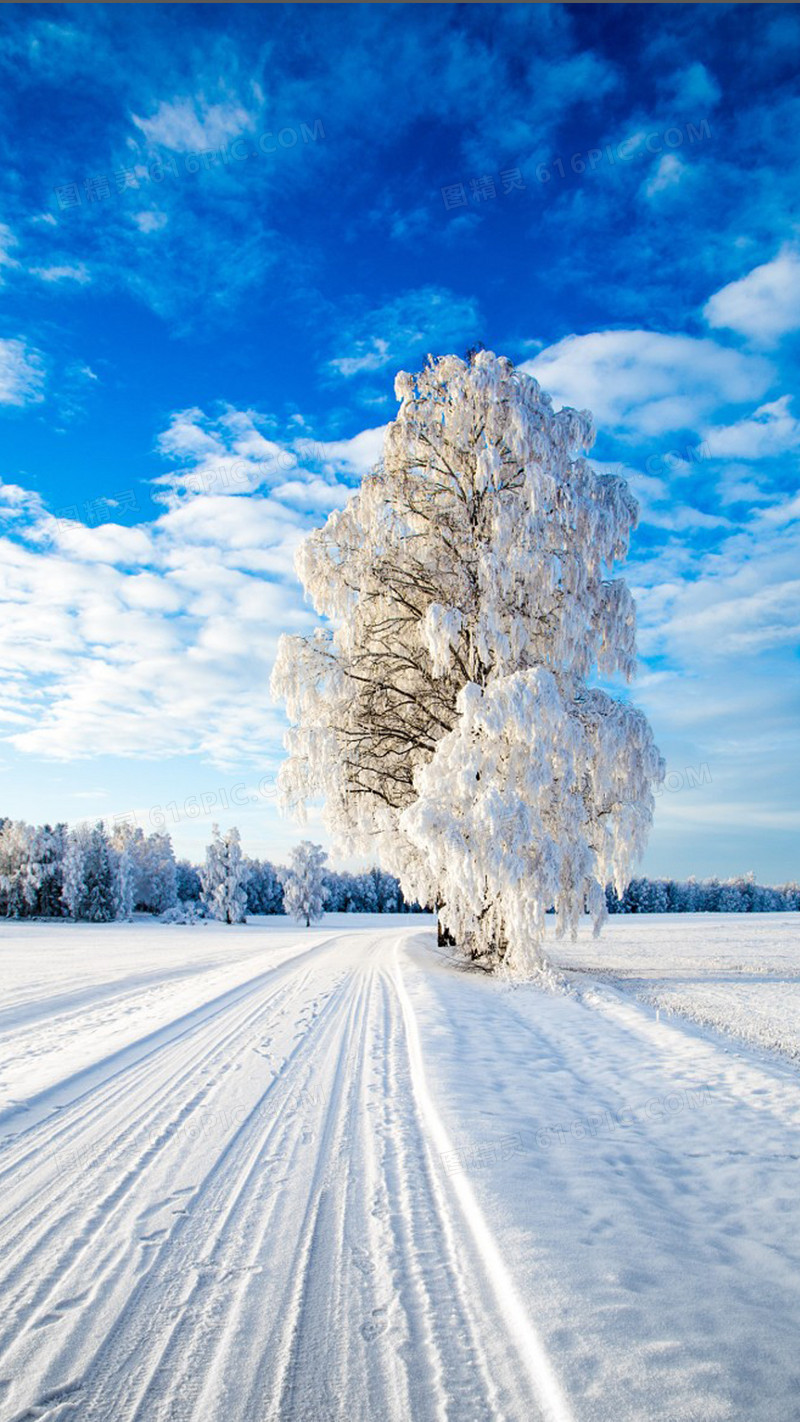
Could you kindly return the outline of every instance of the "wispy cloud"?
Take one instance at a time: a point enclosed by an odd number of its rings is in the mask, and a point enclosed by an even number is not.
[[[74,265],[56,265],[45,267],[30,267],[30,274],[47,283],[74,282],[84,285],[91,281],[90,273],[84,263]]]
[[[39,402],[44,398],[45,366],[43,358],[37,350],[27,345],[23,339],[0,339],[0,405],[23,406]]]
[[[132,122],[142,133],[149,144],[163,147],[178,152],[195,152],[218,149],[235,137],[256,127],[257,115],[232,96],[216,102],[208,101],[203,94],[178,97],[161,102],[153,113],[147,117],[131,114]]]
[[[366,313],[339,338],[341,345],[348,347],[348,353],[329,360],[329,367],[345,378],[424,358],[429,352],[439,354],[462,346],[479,333],[481,319],[477,304],[472,298],[459,297],[445,288],[427,287],[405,293]]]

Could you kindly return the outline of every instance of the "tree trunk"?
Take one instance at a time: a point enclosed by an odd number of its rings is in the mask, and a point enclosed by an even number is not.
[[[437,901],[435,908],[437,916],[437,945],[441,947],[444,946],[456,946],[455,940],[447,928],[442,924],[439,912],[443,905],[442,903]]]

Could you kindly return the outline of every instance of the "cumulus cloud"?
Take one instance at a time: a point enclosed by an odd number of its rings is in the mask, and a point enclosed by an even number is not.
[[[311,455],[318,454],[319,458],[334,470],[343,470],[362,475],[371,470],[382,456],[386,426],[382,425],[374,428],[364,430],[351,438],[324,442],[319,446],[309,448],[306,441],[298,441],[296,448],[301,452],[305,447]]]
[[[800,328],[800,251],[787,246],[771,261],[755,268],[742,278],[727,285],[710,298],[704,308],[704,315],[710,327],[731,329],[764,346],[774,345],[786,334]]]
[[[275,754],[281,719],[268,703],[269,676],[279,634],[308,624],[310,615],[293,571],[294,550],[306,531],[343,503],[351,489],[336,477],[303,469],[294,450],[266,438],[267,417],[225,406],[213,417],[194,407],[175,414],[158,442],[165,456],[182,462],[182,473],[166,475],[166,509],[151,522],[129,527],[110,521],[95,527],[52,517],[37,495],[17,485],[0,485],[0,520],[7,528],[0,549],[6,615],[0,628],[0,670],[8,689],[1,721],[8,741],[23,752],[68,760],[107,754],[153,758],[198,754],[223,765]],[[338,462],[342,468],[358,456],[347,447],[356,441],[339,441]],[[222,473],[241,466],[240,487],[224,488]],[[272,458],[277,450],[287,457],[283,468]]]
[[[545,349],[520,367],[534,376],[559,404],[591,409],[599,426],[606,426],[623,435],[653,436],[700,427],[720,405],[743,403],[766,392],[773,377],[772,368],[764,358],[722,347],[711,339],[635,330],[599,331],[584,336],[572,335]]]
[[[711,427],[707,432],[706,441],[712,458],[725,458],[762,459],[772,457],[800,448],[800,422],[790,412],[791,397],[786,395],[773,402],[762,405],[752,414],[731,425]]]

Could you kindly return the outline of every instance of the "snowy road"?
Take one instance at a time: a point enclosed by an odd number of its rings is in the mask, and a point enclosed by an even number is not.
[[[800,1396],[798,1190],[800,1082],[795,1068],[727,1047],[602,985],[563,998],[513,990],[455,972],[436,958],[429,931],[398,925],[378,930],[140,929],[117,932],[117,967],[101,955],[103,929],[64,928],[96,965],[82,991],[53,990],[59,971],[28,995],[20,987],[0,1025],[2,1068],[0,1418],[102,1422],[272,1422],[493,1422],[733,1419],[791,1422]],[[137,947],[145,930],[165,948],[145,962]]]

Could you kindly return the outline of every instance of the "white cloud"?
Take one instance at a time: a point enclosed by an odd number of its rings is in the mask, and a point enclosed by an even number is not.
[[[787,395],[760,407],[751,415],[729,426],[716,426],[709,429],[705,436],[711,458],[761,459],[775,456],[800,448],[800,421],[794,418],[789,408],[791,397]]]
[[[203,411],[195,407],[174,413],[172,417],[169,427],[159,435],[157,442],[159,451],[169,458],[198,460],[203,457],[210,456],[221,457],[225,451],[223,442],[206,428],[208,423]]]
[[[392,359],[389,343],[386,339],[374,335],[368,342],[359,342],[360,354],[354,356],[333,358],[329,365],[343,376],[348,377],[368,371],[378,370],[387,365]]]
[[[316,447],[312,445],[308,453],[317,453],[324,463],[334,470],[346,470],[362,476],[373,468],[382,455],[386,425],[383,425],[362,431],[352,438],[335,441],[327,441],[321,446]],[[298,441],[296,447],[301,454],[308,442]]]
[[[3,280],[2,271],[4,267],[10,269],[18,268],[20,264],[11,254],[11,250],[18,245],[18,240],[6,224],[0,223],[0,284]]]
[[[800,328],[800,253],[787,246],[770,262],[756,267],[744,277],[727,285],[713,295],[705,305],[703,313],[709,325],[716,328],[730,328],[764,346],[774,345],[783,335]]]
[[[41,401],[44,397],[45,368],[41,354],[19,339],[0,339],[0,404],[22,406]]]
[[[745,402],[766,392],[774,373],[764,358],[724,348],[711,339],[659,333],[633,329],[568,336],[520,367],[534,376],[558,404],[591,409],[598,424],[621,434],[653,436],[697,428],[722,405]]]
[[[797,501],[785,500],[768,508],[752,511],[746,527],[733,527],[728,537],[707,551],[689,550],[685,568],[672,565],[662,549],[651,558],[635,562],[631,572],[639,606],[640,643],[646,654],[668,655],[676,665],[705,676],[711,663],[793,647],[800,636],[800,528]]]
[[[328,362],[329,368],[347,378],[422,358],[430,352],[441,354],[459,349],[476,335],[480,321],[477,305],[472,299],[460,297],[445,288],[427,287],[406,292],[390,302],[367,313],[342,339],[350,348],[347,354],[338,356]]]
[[[167,215],[161,211],[149,210],[133,214],[133,220],[140,231],[147,234],[161,230],[167,225],[168,219]]]
[[[254,116],[237,100],[228,99],[217,103],[208,103],[202,95],[192,97],[179,97],[169,101],[162,101],[154,113],[146,118],[131,114],[133,122],[153,146],[159,145],[178,152],[194,152],[217,149],[238,135],[253,128]]]
[[[0,485],[0,518],[9,529],[0,549],[5,615],[0,627],[0,674],[8,691],[1,720],[7,739],[22,752],[68,760],[107,754],[145,758],[199,754],[222,765],[273,755],[281,732],[280,716],[269,706],[267,687],[278,636],[311,621],[293,570],[293,555],[301,536],[347,498],[351,490],[334,478],[303,470],[295,452],[265,438],[270,421],[259,413],[224,407],[213,419],[197,408],[176,413],[160,441],[161,449],[187,466],[169,487],[166,510],[151,522],[130,527],[108,521],[96,528],[53,518],[37,496],[16,485]],[[271,462],[269,491],[246,494],[203,483],[195,494],[181,491],[193,471],[241,465],[263,484],[263,463],[276,451],[287,455],[283,469]],[[343,441],[338,457],[343,467],[370,438]]]
[[[681,109],[690,108],[694,105],[701,105],[704,110],[715,106],[721,97],[721,89],[715,78],[701,62],[696,61],[673,76],[669,86],[676,105]]]
[[[74,281],[81,285],[89,283],[91,279],[88,269],[83,263],[72,265],[54,265],[46,267],[30,267],[30,274],[47,283],[57,283],[65,281]]]
[[[674,154],[666,154],[660,159],[654,171],[643,185],[642,191],[647,198],[651,199],[661,192],[679,185],[688,170],[678,155]]]

